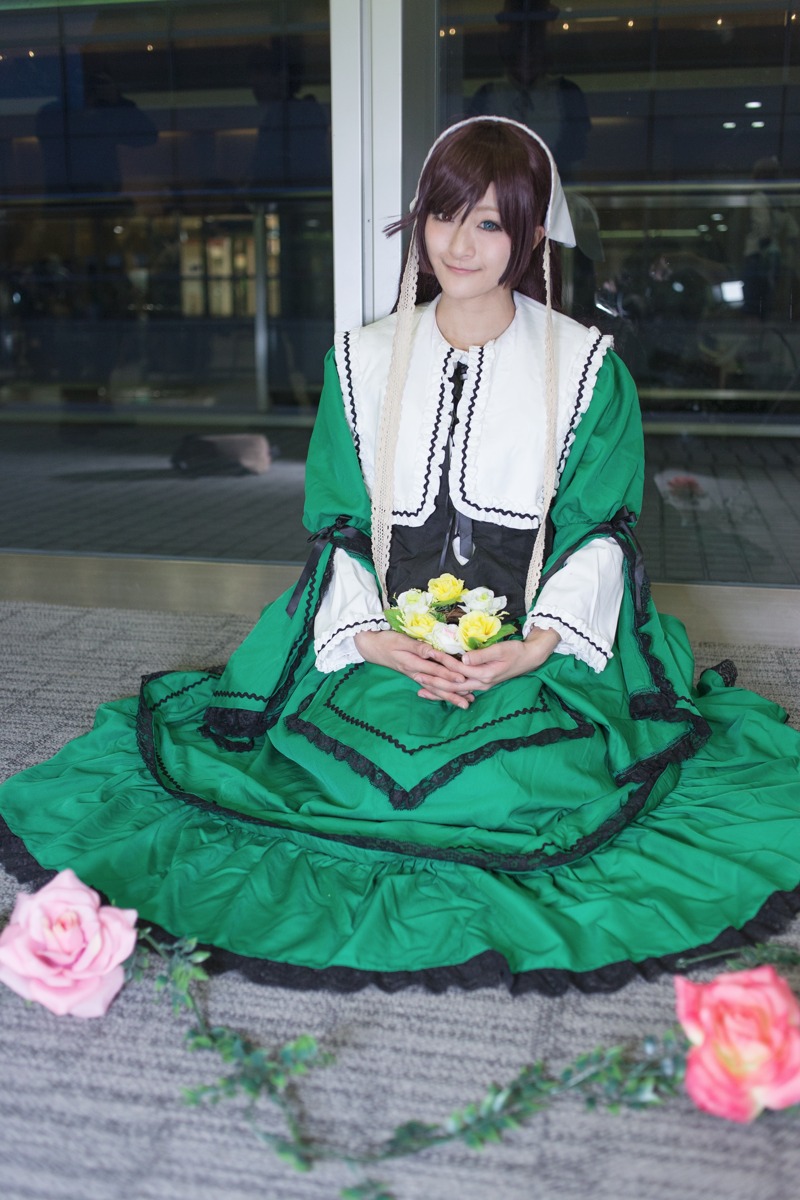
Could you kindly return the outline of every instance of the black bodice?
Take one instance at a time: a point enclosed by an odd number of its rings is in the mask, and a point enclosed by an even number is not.
[[[536,533],[536,529],[524,530],[511,529],[487,522],[474,521],[457,512],[450,497],[448,482],[453,433],[458,420],[458,409],[467,366],[460,362],[453,375],[453,415],[434,510],[424,524],[416,527],[395,525],[393,529],[387,587],[390,600],[406,589],[414,587],[425,588],[429,579],[448,571],[463,580],[468,587],[486,586],[507,597],[506,609],[513,616],[521,616],[525,613],[524,587]],[[454,542],[465,561],[461,563],[454,552]]]

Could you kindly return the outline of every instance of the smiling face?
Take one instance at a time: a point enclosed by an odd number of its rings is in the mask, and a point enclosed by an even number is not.
[[[408,214],[386,228],[389,234],[412,228],[419,258],[419,278],[416,295],[417,304],[433,300],[441,287],[450,288],[458,276],[444,268],[444,263],[457,264],[440,253],[436,271],[427,251],[437,255],[444,232],[433,225],[461,226],[466,213],[471,215],[490,198],[495,211],[484,214],[500,226],[500,234],[484,225],[483,234],[504,241],[508,260],[502,273],[504,285],[545,304],[547,297],[543,250],[540,243],[553,185],[548,152],[538,140],[511,124],[485,117],[458,125],[435,143],[423,167],[416,197]],[[555,308],[560,309],[561,279],[557,248],[550,246],[551,297]],[[458,264],[464,271],[469,264],[461,260]],[[441,221],[443,214],[456,220]]]
[[[483,196],[469,212],[454,214],[430,214],[427,218],[424,231],[426,253],[444,296],[457,301],[494,300],[509,289],[499,282],[508,268],[512,246],[511,239],[502,227],[494,183],[490,184]]]

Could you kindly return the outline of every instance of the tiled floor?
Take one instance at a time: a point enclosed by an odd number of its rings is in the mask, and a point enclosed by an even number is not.
[[[187,477],[170,466],[170,456],[183,434],[179,431],[139,426],[4,426],[0,426],[0,549],[71,552],[78,554],[124,554],[253,562],[301,562],[309,549],[301,520],[304,459],[309,430],[282,428],[271,436],[276,461],[264,475]],[[725,582],[790,586],[800,584],[800,440],[648,436],[645,503],[639,529],[652,579],[665,582]]]
[[[310,431],[299,429],[280,430],[273,443],[274,463],[264,475],[188,475],[171,467],[170,456],[184,436],[181,431],[139,426],[48,426],[34,427],[0,426],[0,548],[54,550],[93,554],[114,553],[253,561],[303,561],[307,555],[306,534],[301,521],[305,455]]]
[[[646,440],[646,477],[644,506],[638,529],[652,578],[664,582],[732,582],[762,585],[800,585],[800,441],[796,439],[649,436]]]

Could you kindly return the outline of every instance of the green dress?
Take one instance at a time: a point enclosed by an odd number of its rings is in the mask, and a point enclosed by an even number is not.
[[[369,570],[369,499],[332,354],[308,462],[306,525],[321,533],[301,585],[268,607],[223,671],[174,671],[144,679],[140,697],[102,705],[92,731],[0,787],[0,813],[41,865],[55,869],[70,868],[113,900],[166,929],[271,965],[271,979],[348,988],[373,978],[389,987],[416,981],[481,983],[513,975],[517,985],[559,990],[566,978],[604,988],[742,928],[800,883],[800,739],[776,704],[734,686],[730,663],[705,671],[695,687],[692,654],[682,624],[655,611],[631,528],[642,481],[641,428],[635,391],[618,359],[608,352],[568,451],[551,513],[554,536],[546,567],[551,576],[577,546],[611,536],[623,550],[624,590],[613,654],[599,673],[571,654],[555,654],[539,669],[479,695],[467,711],[418,699],[418,685],[392,671],[360,661],[323,674],[315,665],[313,618],[331,574],[334,549],[343,549]]]

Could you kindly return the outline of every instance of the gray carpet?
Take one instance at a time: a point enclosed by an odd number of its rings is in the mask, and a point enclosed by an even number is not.
[[[200,1111],[183,1105],[179,1089],[216,1078],[216,1061],[181,1047],[183,1024],[145,981],[127,987],[102,1021],[54,1017],[1,988],[0,1197],[15,1200],[334,1200],[340,1188],[364,1177],[330,1164],[303,1176],[275,1160],[254,1137],[234,1103]],[[210,1018],[246,1030],[269,1046],[309,1031],[336,1054],[337,1063],[303,1082],[302,1091],[313,1130],[357,1149],[407,1119],[439,1120],[539,1056],[559,1065],[579,1051],[661,1030],[673,1021],[672,982],[634,983],[612,996],[520,997],[494,990],[434,996],[415,990],[388,997],[372,988],[351,996],[282,992],[230,974],[215,978],[206,990]],[[456,1144],[375,1171],[401,1200],[652,1200],[795,1200],[800,1192],[800,1125],[795,1117],[771,1113],[750,1127],[733,1126],[697,1112],[686,1098],[655,1112],[594,1114],[573,1098],[561,1101],[499,1145],[478,1153]],[[0,683],[0,775],[36,762],[88,727],[97,703],[135,690],[139,674],[166,667],[221,663],[248,628],[241,618],[0,603],[3,674]],[[800,652],[706,644],[696,648],[702,666],[732,656],[740,667],[740,680],[796,711],[800,705]],[[16,881],[0,874],[0,912],[9,911]],[[800,921],[784,939],[800,946]],[[267,1111],[264,1121],[277,1130],[280,1123]],[[791,980],[800,991],[800,971]]]

